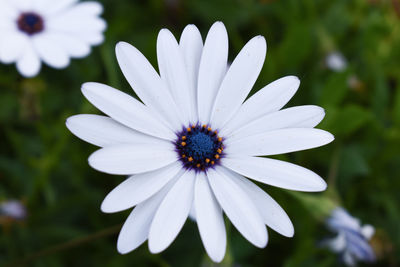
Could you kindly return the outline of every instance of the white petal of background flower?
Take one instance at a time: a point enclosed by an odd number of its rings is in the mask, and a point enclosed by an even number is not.
[[[318,192],[326,189],[326,183],[322,178],[310,170],[294,164],[274,159],[254,157],[238,156],[236,157],[222,158],[222,165],[242,175],[259,182],[282,188],[300,191]]]
[[[18,32],[12,32],[6,31],[8,32],[4,33],[2,39],[0,43],[1,47],[0,48],[0,60],[4,63],[8,64],[14,62],[24,56],[27,50],[30,50],[30,43],[29,39],[25,35]]]
[[[199,31],[196,26],[192,25],[188,25],[184,29],[180,39],[180,43],[179,44],[183,54],[187,71],[189,81],[191,84],[188,89],[192,90],[190,92],[192,107],[192,111],[196,118],[198,118],[197,97],[197,89],[199,68],[203,47],[203,43],[201,35]]]
[[[173,140],[175,138],[175,134],[162,123],[150,112],[149,108],[144,105],[134,98],[120,91],[106,85],[98,83],[85,83],[82,87],[82,91],[86,98],[94,105],[102,111],[117,121],[131,128],[144,133],[169,140]]]
[[[300,84],[300,82],[298,78],[294,76],[288,76],[279,79],[269,84],[263,88],[246,100],[237,113],[220,131],[220,136],[225,136],[234,130],[249,122],[269,113],[280,110],[293,96],[296,92]]]
[[[223,80],[215,101],[210,120],[213,128],[221,129],[225,124],[237,111],[240,107],[250,91],[259,75],[265,59],[267,47],[265,38],[261,36],[256,36],[245,45],[230,66]]]
[[[230,142],[243,138],[267,132],[273,130],[285,128],[312,128],[318,125],[322,120],[325,115],[324,109],[317,106],[296,106],[298,107],[293,107],[267,114],[239,128],[226,137]]]
[[[224,257],[226,249],[226,234],[222,210],[213,193],[208,182],[207,177],[204,173],[198,173],[197,175],[195,187],[194,203],[196,214],[196,219],[200,235],[204,246],[211,259],[216,262],[220,262]]]
[[[30,77],[36,76],[39,72],[41,68],[41,63],[40,59],[38,55],[34,49],[32,43],[31,45],[29,40],[27,45],[22,54],[18,59],[17,64],[17,68],[18,70],[23,76]]]
[[[63,47],[58,45],[56,41],[52,39],[47,37],[47,34],[38,35],[33,37],[32,40],[35,50],[38,54],[41,59],[48,65],[54,68],[65,68],[70,63],[69,56],[66,51]]]
[[[202,53],[199,69],[197,99],[198,97],[198,109],[199,121],[203,123],[209,122],[214,101],[227,69],[228,49],[228,37],[226,29],[222,22],[215,22],[212,26],[207,35]]]
[[[135,145],[125,144],[106,147],[98,150],[89,157],[89,163],[91,167],[100,171],[111,174],[122,175],[136,174],[154,170],[168,165],[178,160],[176,153],[172,144],[166,141],[164,145],[158,144],[143,144]]]
[[[68,118],[66,124],[68,128],[74,135],[87,142],[97,146],[102,147],[120,144],[156,144],[165,142],[165,140],[141,133],[123,125],[108,117],[104,116],[89,114],[80,114]]]
[[[91,52],[91,48],[89,44],[76,36],[72,34],[59,33],[57,32],[49,31],[46,35],[46,37],[66,51],[67,54],[72,57],[79,58],[86,57]]]
[[[170,181],[174,178],[177,173],[183,168],[180,162],[175,162],[175,163],[159,169],[141,174],[134,175],[128,178],[109,193],[102,203],[101,208],[102,211],[108,213],[118,212],[130,208],[147,199],[156,193]]]
[[[157,44],[157,56],[160,74],[161,77],[167,86],[179,110],[183,111],[181,115],[185,117],[185,125],[191,123],[195,123],[197,119],[193,110],[193,104],[190,92],[195,90],[191,88],[192,84],[189,81],[188,73],[183,55],[179,46],[173,34],[168,29],[162,29],[158,35]]]
[[[153,253],[158,253],[166,249],[171,244],[178,234],[186,221],[192,205],[194,194],[195,174],[190,171],[186,171],[178,180],[166,196],[160,205],[156,213],[152,222],[149,234],[149,250]]]
[[[289,128],[287,129],[280,129],[259,134],[245,137],[235,140],[227,139],[225,153],[229,154],[259,156],[276,155],[314,148],[325,145],[333,141],[334,137],[329,133],[320,129],[306,128]]]
[[[250,242],[256,246],[262,248],[266,246],[268,239],[267,231],[260,214],[258,210],[252,201],[246,193],[235,180],[235,177],[233,176],[223,168],[217,166],[216,170],[210,169],[207,174],[210,185],[219,203],[230,220],[237,230]]]
[[[171,188],[175,183],[177,179],[173,179],[157,193],[147,200],[137,205],[128,217],[123,226],[118,237],[117,246],[118,251],[123,254],[126,254],[140,246],[144,242],[147,240],[149,233],[151,224],[153,220],[155,214],[161,203]]]
[[[148,107],[155,111],[160,116],[164,117],[171,127],[175,130],[181,128],[184,121],[181,117],[181,112],[179,112],[173,98],[158,74],[153,67],[143,55],[142,53],[128,43],[121,42],[116,45],[116,54],[121,70],[135,92],[144,103]]]
[[[236,177],[242,188],[252,200],[254,204],[258,209],[263,220],[266,225],[270,227],[277,232],[285,236],[290,237],[294,236],[294,228],[292,223],[285,211],[281,208],[279,204],[274,200],[264,191],[256,185],[249,180],[238,174],[234,172],[230,171],[232,175]]]

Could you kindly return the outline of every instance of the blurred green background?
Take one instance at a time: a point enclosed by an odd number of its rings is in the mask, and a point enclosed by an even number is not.
[[[224,266],[340,266],[336,255],[317,246],[319,241],[330,234],[323,225],[324,219],[332,205],[342,205],[363,222],[373,224],[378,231],[371,242],[379,259],[375,266],[400,266],[400,76],[400,0],[276,0],[167,0],[163,1],[103,0],[105,11],[103,17],[108,21],[105,44],[95,48],[89,58],[73,60],[68,68],[60,71],[44,67],[40,75],[32,79],[23,79],[12,65],[0,65],[0,200],[19,199],[27,206],[28,216],[24,221],[0,220],[0,265],[55,266],[212,266],[206,256],[195,224],[189,219],[175,242],[163,253],[156,255],[149,254],[146,244],[128,255],[119,255],[116,249],[117,232],[130,211],[113,214],[102,214],[99,208],[104,196],[126,177],[101,174],[88,166],[87,158],[96,148],[74,137],[65,127],[66,118],[77,113],[97,113],[98,111],[85,100],[80,91],[81,84],[88,81],[102,82],[130,93],[131,89],[121,74],[114,55],[115,44],[122,40],[132,43],[156,66],[156,40],[159,29],[168,27],[178,39],[184,27],[191,22],[197,25],[204,37],[214,21],[221,20],[227,27],[230,39],[230,61],[249,39],[256,35],[265,35],[268,45],[267,60],[252,94],[266,84],[285,75],[297,75],[302,81],[299,91],[287,106],[314,104],[319,105],[326,109],[326,118],[319,127],[331,131],[337,140],[325,147],[278,157],[314,170],[329,182],[329,190],[323,193],[293,193],[286,190],[263,186],[287,211],[295,227],[295,236],[289,239],[270,231],[270,240],[266,249],[258,249],[243,239],[233,227],[229,227],[229,254]],[[339,72],[326,67],[326,56],[335,51],[342,53],[348,66]]]

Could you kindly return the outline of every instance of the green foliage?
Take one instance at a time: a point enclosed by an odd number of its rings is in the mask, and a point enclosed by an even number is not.
[[[255,248],[241,237],[234,227],[228,226],[229,252],[222,266],[339,266],[336,256],[317,246],[318,241],[329,234],[323,225],[324,216],[338,203],[365,222],[376,226],[378,235],[372,240],[379,259],[378,266],[400,266],[400,233],[398,225],[400,218],[400,65],[400,15],[393,5],[399,1],[379,0],[337,0],[284,0],[280,1],[266,0],[173,0],[163,1],[103,0],[108,27],[105,44],[95,48],[89,57],[73,61],[66,70],[56,70],[44,67],[40,75],[33,79],[22,79],[12,65],[0,65],[0,200],[21,199],[27,206],[29,214],[25,221],[2,226],[0,237],[0,266],[21,260],[29,266],[214,266],[206,256],[195,224],[189,220],[173,245],[162,254],[151,255],[145,245],[127,255],[119,255],[116,250],[116,240],[119,227],[129,213],[103,214],[98,210],[103,197],[125,178],[103,174],[90,169],[86,159],[96,148],[72,136],[65,127],[65,119],[73,114],[98,112],[85,100],[80,91],[81,84],[88,81],[102,82],[133,94],[120,71],[114,55],[114,46],[119,41],[131,42],[156,66],[156,39],[158,30],[166,26],[178,37],[186,24],[195,23],[204,36],[213,22],[219,19],[226,24],[230,37],[230,61],[251,36],[265,35],[268,43],[268,53],[266,63],[252,93],[274,80],[286,75],[297,75],[302,81],[299,91],[287,106],[315,104],[326,109],[326,118],[319,127],[334,133],[336,141],[326,147],[279,157],[314,170],[328,181],[329,189],[324,193],[294,193],[271,187],[263,186],[282,206],[292,219],[296,234],[291,240],[270,231],[269,245],[264,249]],[[344,72],[333,72],[324,66],[325,55],[338,50],[346,56],[349,65]]]

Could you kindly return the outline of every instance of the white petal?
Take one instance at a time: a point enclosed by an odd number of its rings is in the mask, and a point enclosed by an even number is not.
[[[212,192],[206,176],[203,172],[197,174],[196,180],[194,202],[196,213],[196,218],[201,238],[207,253],[214,262],[220,262],[224,257],[226,249],[226,234],[224,222],[221,208]]]
[[[14,29],[16,28],[16,25],[14,21],[18,16],[20,12],[13,5],[11,1],[5,0],[0,0],[1,9],[0,10],[0,20],[4,21],[4,22],[8,21],[8,23],[12,23],[15,28]]]
[[[132,97],[120,91],[106,85],[98,83],[85,83],[82,87],[82,91],[86,98],[94,105],[103,112],[119,122],[131,128],[141,132],[161,138],[169,140],[175,139],[175,134],[169,129],[159,120],[155,117],[147,107]]]
[[[40,0],[42,1],[35,0],[33,4],[36,11],[39,11],[44,13],[45,14],[52,14],[57,13],[64,10],[69,7],[78,2],[78,0],[56,0],[58,1],[50,0]]]
[[[322,120],[325,114],[324,109],[319,106],[301,106],[284,109],[279,111],[267,114],[253,121],[234,131],[229,135],[225,132],[220,132],[220,134],[224,136],[231,141],[236,140],[243,138],[267,132],[273,130],[285,128],[312,128],[319,124]]]
[[[288,76],[277,80],[269,84],[260,90],[246,101],[244,103],[240,108],[236,115],[229,121],[221,131],[231,132],[231,131],[240,127],[249,122],[269,113],[280,110],[292,97],[298,89],[300,82],[298,78],[294,76]]]
[[[55,31],[70,33],[75,33],[98,32],[103,32],[107,27],[107,23],[102,18],[90,15],[74,14],[76,13],[71,11],[69,12],[63,12],[54,16],[48,17],[46,21],[46,29],[50,30]]]
[[[150,198],[136,206],[127,219],[122,228],[118,238],[117,247],[119,253],[125,254],[135,249],[147,240],[151,224],[155,214],[160,204],[176,180],[176,179],[171,181],[158,192]]]
[[[41,66],[41,62],[38,55],[36,53],[33,48],[31,44],[27,44],[21,57],[18,59],[17,64],[17,68],[18,70],[21,74],[22,75],[26,77],[31,77],[35,76],[39,73]]]
[[[191,100],[191,104],[193,108],[193,113],[195,116],[196,120],[198,120],[197,102],[197,88],[198,80],[199,68],[203,47],[203,43],[201,35],[199,31],[195,25],[189,25],[185,27],[182,33],[180,41],[180,45],[184,58],[188,76],[189,81],[191,85],[188,89],[192,90],[190,93]]]
[[[1,37],[2,39],[0,43],[0,60],[4,63],[11,63],[16,61],[25,55],[26,51],[30,49],[28,46],[30,46],[30,42],[28,38],[25,34],[21,34],[20,32],[12,32],[10,33],[4,33]]]
[[[226,72],[227,67],[228,49],[228,37],[226,29],[222,22],[215,22],[212,26],[207,35],[201,58],[199,69],[198,86],[198,109],[199,121],[202,123],[207,123],[209,122],[213,105],[223,78]]]
[[[333,141],[334,139],[333,135],[328,132],[319,129],[307,128],[290,128],[286,129],[280,129],[260,134],[244,137],[237,140],[233,140],[227,139],[225,153],[230,154],[249,155],[254,156],[271,155],[275,155],[293,152],[319,147],[327,144]]]
[[[157,144],[143,144],[131,145],[125,144],[102,148],[93,153],[89,158],[89,162],[90,166],[97,170],[110,174],[125,175],[142,173],[158,169],[177,161],[177,155],[172,144],[165,143],[165,145]]]
[[[90,53],[91,49],[89,44],[77,37],[72,34],[67,34],[56,32],[52,31],[54,32],[49,32],[46,34],[47,38],[51,39],[53,43],[55,43],[66,51],[69,56],[79,58],[85,57]]]
[[[157,73],[152,66],[142,54],[134,47],[127,43],[121,42],[116,45],[116,53],[118,62],[123,73],[133,89],[146,106],[157,112],[160,116],[164,117],[169,124],[176,130],[181,129],[182,125],[184,122],[169,91]]]
[[[365,225],[361,227],[361,232],[364,237],[368,240],[371,239],[375,232],[375,228],[371,225]]]
[[[282,161],[273,159],[254,157],[231,157],[222,159],[222,165],[244,176],[257,181],[274,186],[293,190],[315,192],[326,190],[326,183],[322,178],[313,172],[307,169],[297,165]]]
[[[222,83],[217,95],[211,116],[211,123],[214,128],[221,129],[226,122],[236,113],[248,95],[259,75],[265,59],[267,47],[265,38],[261,36],[256,36],[246,44],[237,56],[229,68]]]
[[[63,14],[82,17],[95,17],[101,15],[103,12],[103,6],[98,2],[92,1],[88,1],[90,2],[80,2],[79,4],[75,5],[68,9]],[[70,2],[75,0],[67,0],[70,1]]]
[[[279,233],[285,236],[290,237],[294,236],[294,227],[286,213],[275,200],[259,187],[249,180],[238,174],[234,172],[230,171],[232,176],[234,176],[241,187],[247,194],[252,200],[256,207],[257,207],[264,222],[266,224],[274,230]]]
[[[130,208],[147,199],[156,193],[170,181],[182,168],[181,162],[176,162],[172,164],[157,170],[135,175],[128,178],[109,193],[102,203],[101,210],[106,213],[118,212]]]
[[[223,168],[218,168],[214,169],[210,169],[207,174],[210,185],[219,203],[226,214],[238,231],[250,242],[256,246],[261,248],[266,246],[268,239],[267,231],[259,212],[249,197],[234,180],[234,178]]]
[[[32,6],[32,0],[13,0],[9,1],[9,2],[20,11],[28,11]]]
[[[54,68],[65,68],[70,62],[69,56],[66,51],[63,47],[59,46],[57,42],[52,39],[47,37],[47,34],[40,34],[32,38],[35,49],[42,60],[48,65]]]
[[[156,138],[136,131],[123,125],[108,117],[104,116],[88,114],[80,114],[68,118],[66,124],[68,128],[74,135],[87,142],[97,146],[102,147],[126,143],[133,144],[152,144],[165,142],[165,140]]]
[[[195,175],[193,171],[188,171],[182,175],[168,193],[160,205],[152,222],[149,234],[149,249],[151,253],[158,253],[166,249],[171,244],[178,234],[183,226],[188,216],[193,202]]]
[[[196,118],[193,112],[193,108],[191,94],[193,92],[192,85],[189,81],[185,63],[183,55],[175,38],[170,31],[166,29],[162,29],[158,35],[157,44],[157,54],[160,76],[167,86],[178,107],[178,109],[182,111],[182,114],[185,118],[186,124],[193,123],[197,123]]]

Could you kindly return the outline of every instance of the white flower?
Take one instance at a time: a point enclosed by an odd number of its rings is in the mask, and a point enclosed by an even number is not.
[[[0,218],[5,217],[17,220],[21,220],[25,218],[27,214],[26,208],[25,207],[20,201],[14,200],[8,200],[10,201],[5,201],[1,203],[0,204]]]
[[[102,13],[102,5],[96,2],[88,2],[78,3],[78,0],[0,0],[0,62],[8,64],[15,62],[18,70],[24,77],[31,77],[35,76],[39,73],[41,66],[41,61],[54,68],[64,68],[70,64],[70,57],[75,58],[79,58],[86,57],[90,52],[92,45],[97,45],[103,42],[103,32],[106,27],[105,21],[98,16]]]
[[[338,234],[335,238],[325,240],[323,244],[329,248],[334,252],[340,254],[344,263],[349,266],[355,266],[358,261],[372,262],[375,261],[375,254],[368,241],[371,239],[375,231],[373,226],[369,225],[361,226],[360,221],[353,217],[342,208],[336,208],[332,213],[330,218],[327,219],[326,223],[329,229]]]
[[[332,52],[328,54],[325,59],[326,66],[331,70],[338,72],[344,71],[347,67],[347,61],[343,55],[339,52]]]
[[[101,207],[103,212],[117,212],[136,206],[124,225],[119,236],[117,245],[119,253],[129,253],[148,239],[149,248],[152,253],[161,252],[171,244],[182,228],[193,205],[201,238],[208,254],[215,261],[220,262],[225,255],[226,239],[222,210],[242,235],[256,247],[265,247],[268,239],[266,225],[283,235],[291,237],[294,233],[292,223],[282,208],[267,194],[245,176],[262,183],[284,188],[303,191],[320,191],[326,188],[324,180],[315,173],[294,164],[257,156],[287,153],[322,146],[332,141],[334,137],[330,133],[314,128],[324,117],[324,110],[316,106],[301,106],[280,110],[298,90],[299,80],[292,76],[282,78],[268,85],[245,101],[262,68],[266,53],[266,42],[263,36],[254,37],[246,44],[228,69],[228,36],[223,23],[217,22],[211,27],[204,44],[197,28],[193,25],[187,26],[183,32],[179,44],[170,31],[164,29],[160,31],[157,42],[157,53],[160,76],[137,49],[126,43],[119,43],[116,48],[117,59],[124,75],[143,103],[128,95],[105,85],[96,83],[85,83],[82,88],[85,98],[110,117],[94,115],[78,115],[67,119],[67,127],[78,137],[102,148],[90,156],[89,163],[94,169],[111,174],[132,175],[105,197]]]

